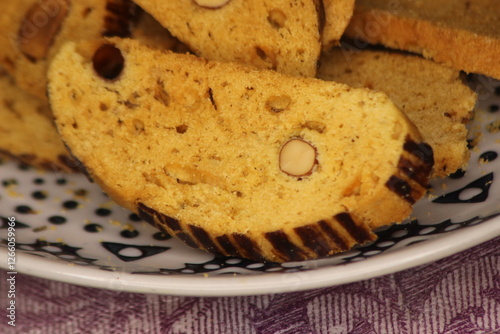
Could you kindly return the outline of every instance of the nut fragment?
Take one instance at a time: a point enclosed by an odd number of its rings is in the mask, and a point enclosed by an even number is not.
[[[283,28],[287,19],[286,15],[279,9],[275,8],[277,9],[273,9],[268,12],[268,21],[271,25],[273,28],[278,29]]]
[[[316,156],[317,152],[315,148],[309,143],[299,138],[294,138],[284,144],[280,152],[279,163],[281,171],[289,175],[298,177],[310,175],[317,162]]]
[[[230,0],[194,0],[195,3],[201,7],[207,8],[210,9],[215,9],[220,8],[227,4]]]
[[[267,99],[266,104],[266,108],[275,113],[277,113],[281,112],[285,110],[290,106],[291,102],[291,98],[287,95],[281,95],[279,96],[271,96]]]
[[[20,51],[33,62],[46,58],[53,43],[55,38],[59,32],[63,22],[69,11],[69,0],[43,0],[35,3],[28,11],[23,19],[18,33],[19,45]]]

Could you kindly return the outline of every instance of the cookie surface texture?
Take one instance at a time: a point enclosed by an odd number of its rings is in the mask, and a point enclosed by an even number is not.
[[[18,160],[28,165],[42,169],[67,172],[74,172],[74,166],[53,124],[50,109],[46,102],[39,100],[16,87],[11,79],[4,71],[0,69],[0,155]]]
[[[318,77],[322,79],[345,83],[353,87],[363,87],[386,93],[393,102],[410,118],[420,131],[424,139],[433,149],[435,162],[433,176],[444,177],[460,169],[465,169],[470,155],[467,143],[468,132],[466,125],[471,118],[478,97],[462,80],[459,72],[431,61],[415,56],[381,51],[355,50],[337,48],[323,55],[318,73]]]
[[[354,0],[322,0],[324,9],[324,26],[322,30],[322,44],[323,50],[328,50],[335,46],[337,46],[353,14],[355,2]]]
[[[237,0],[222,1],[218,6],[207,4],[211,1],[184,1],[138,0],[137,3],[146,11],[152,15],[176,37],[188,46],[196,55],[209,59],[241,63],[263,69],[273,69],[285,74],[314,77],[321,47],[319,29],[318,5],[315,1],[296,0],[292,1],[269,1],[259,0],[255,1]]]
[[[205,60],[194,56],[153,51],[130,40],[113,39],[92,44],[68,44],[54,61],[49,72],[49,95],[58,128],[65,141],[96,182],[119,204],[140,214],[145,220],[195,247],[227,256],[239,256],[261,261],[292,261],[326,256],[375,239],[374,228],[400,221],[409,215],[413,204],[424,194],[432,164],[432,151],[406,116],[383,94],[316,79],[285,76],[276,72]]]
[[[405,50],[421,54],[425,57],[469,73],[478,73],[500,79],[500,7],[497,0],[474,0],[439,1],[425,0],[420,1],[406,0],[393,1],[377,0],[361,0],[356,2],[355,11],[346,32],[349,37],[362,40],[374,44],[381,44],[393,48]]]

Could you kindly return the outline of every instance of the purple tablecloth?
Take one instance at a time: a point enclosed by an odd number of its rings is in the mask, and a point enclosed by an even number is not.
[[[347,333],[351,334],[394,333],[487,334],[500,333],[500,237],[483,244],[439,261],[397,273],[351,284],[295,293],[257,296],[208,298],[149,295],[102,290],[45,280],[20,274],[16,274],[15,313],[15,327],[10,326],[7,307],[8,277],[5,271],[1,271],[2,312],[0,333],[44,334],[107,333],[254,333],[262,334],[281,333]]]

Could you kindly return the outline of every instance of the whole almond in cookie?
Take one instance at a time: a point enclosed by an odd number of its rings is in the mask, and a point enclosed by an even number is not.
[[[316,154],[316,150],[313,145],[299,138],[295,138],[286,142],[281,149],[279,158],[280,160],[280,168],[283,172],[293,176],[300,177],[310,175],[317,162]]]
[[[195,3],[201,7],[214,9],[219,8],[223,6],[229,2],[231,0],[193,0]]]

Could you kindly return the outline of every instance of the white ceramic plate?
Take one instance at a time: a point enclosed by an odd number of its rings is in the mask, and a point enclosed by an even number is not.
[[[495,171],[500,169],[499,149],[500,137],[500,123],[498,107],[500,103],[500,84],[487,78],[479,77],[474,80],[479,94],[479,110],[469,132],[478,141],[471,150],[472,154],[467,172],[442,180],[433,180],[430,196],[418,203],[409,221],[380,231],[378,240],[372,244],[326,259],[296,263],[260,263],[234,258],[220,258],[189,248],[178,241],[158,232],[129,212],[119,207],[105,196],[95,184],[91,184],[81,175],[65,175],[54,173],[44,173],[9,162],[0,165],[0,267],[18,272],[70,283],[107,289],[146,293],[204,296],[239,295],[288,292],[335,285],[383,275],[439,259],[486,241],[500,235],[500,181]],[[15,217],[16,263],[11,269],[8,264],[8,217]]]

